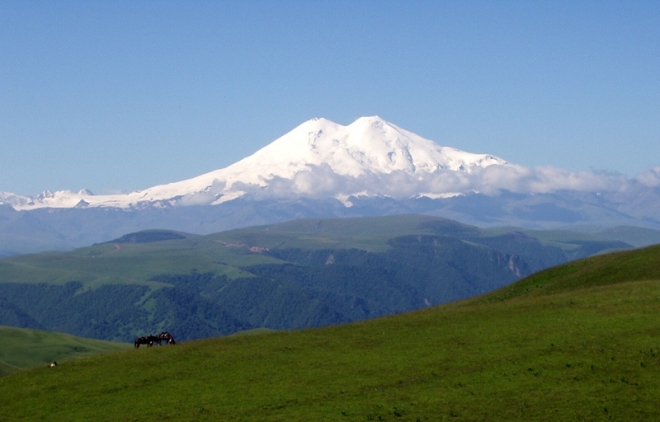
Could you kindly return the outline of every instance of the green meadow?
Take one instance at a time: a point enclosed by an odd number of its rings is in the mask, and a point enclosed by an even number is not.
[[[13,372],[37,366],[47,366],[54,362],[59,362],[102,353],[113,352],[128,348],[133,346],[123,343],[111,342],[78,337],[66,334],[37,330],[0,326],[0,377]]]
[[[308,330],[266,333],[184,342],[176,345],[136,349],[65,361],[55,368],[39,367],[0,378],[0,420],[135,421],[167,420],[188,421],[578,421],[660,421],[660,319],[660,246],[599,256],[543,271],[488,295],[443,306],[352,324]]]

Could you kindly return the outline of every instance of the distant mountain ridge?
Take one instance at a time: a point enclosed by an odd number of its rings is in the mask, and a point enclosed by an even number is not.
[[[631,179],[615,173],[599,172],[577,172],[549,167],[527,168],[489,154],[475,154],[440,145],[386,121],[377,116],[360,118],[345,126],[320,118],[308,120],[251,155],[227,167],[192,178],[121,195],[93,195],[89,190],[50,192],[28,197],[0,192],[0,256],[51,249],[68,249],[106,241],[128,233],[151,229],[164,229],[200,234],[303,218],[321,218],[413,214],[440,216],[479,226],[509,225],[530,228],[560,228],[592,231],[624,225],[660,230],[660,166]]]

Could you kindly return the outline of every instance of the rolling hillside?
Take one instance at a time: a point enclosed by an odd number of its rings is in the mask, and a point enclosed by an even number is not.
[[[415,421],[462,420],[504,421],[519,420],[552,421],[582,420],[657,421],[660,417],[657,399],[660,395],[660,330],[656,317],[660,302],[660,246],[599,256],[547,270],[492,293],[469,300],[390,317],[319,329],[211,339],[69,361],[55,369],[41,368],[0,378],[0,406],[3,420],[148,420],[325,421]]]
[[[125,343],[108,342],[77,337],[65,334],[48,332],[44,331],[0,326],[0,377],[10,373],[40,365],[45,366],[54,362],[58,362],[97,354],[117,351],[131,347]]]
[[[479,295],[506,285],[539,270],[604,251],[630,248],[629,244],[581,234],[572,239],[565,233],[539,232],[530,236],[515,229],[482,229],[435,217],[407,215],[401,216],[343,219],[314,219],[236,230],[203,236],[160,230],[132,233],[110,242],[79,249],[68,253],[56,252],[17,256],[0,260],[0,324],[68,333],[80,336],[109,340],[132,341],[134,337],[166,330],[182,340],[217,336],[260,327],[282,330],[340,324],[408,311]]]

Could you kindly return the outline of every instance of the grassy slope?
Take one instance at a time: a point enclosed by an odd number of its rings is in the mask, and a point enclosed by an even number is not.
[[[532,420],[543,421],[590,420],[659,421],[660,376],[660,325],[656,322],[660,301],[660,246],[612,255],[606,255],[548,270],[492,294],[446,306],[355,324],[321,329],[213,339],[69,361],[54,369],[45,367],[0,378],[0,420],[160,420],[164,418],[184,420],[294,421],[325,420],[367,421],[372,420],[434,421],[439,420]]]
[[[67,360],[101,353],[117,351],[131,347],[133,345],[88,339],[62,334],[36,330],[0,326],[0,376],[31,367],[50,364],[54,361],[61,362]]]
[[[483,230],[435,217],[414,215],[402,216],[331,219],[307,219],[265,226],[234,230],[205,236],[185,235],[183,239],[146,243],[106,243],[78,249],[72,252],[51,252],[11,257],[0,260],[0,282],[63,284],[70,281],[79,281],[88,288],[109,284],[148,285],[156,289],[161,283],[147,281],[153,276],[166,273],[187,274],[194,268],[198,271],[226,275],[231,279],[251,276],[239,267],[282,262],[274,258],[259,253],[249,252],[249,247],[318,249],[335,248],[356,248],[374,252],[381,252],[389,248],[386,240],[399,236],[415,234],[458,233],[469,233],[473,236],[494,236],[514,229]],[[542,240],[566,250],[577,247],[571,241],[571,234],[563,234],[555,239],[552,232],[533,232]],[[573,233],[573,239],[592,240],[603,240],[597,236]]]
[[[184,239],[145,243],[106,243],[78,249],[72,252],[49,252],[11,257],[0,260],[0,282],[63,284],[73,280],[82,282],[86,287],[91,288],[105,284],[142,284],[157,288],[160,283],[145,281],[154,276],[165,273],[186,274],[193,268],[201,272],[209,272],[226,275],[230,278],[250,277],[238,267],[282,262],[274,258],[258,253],[249,253],[249,247],[276,247],[317,249],[328,248],[358,248],[370,251],[383,251],[389,247],[386,242],[391,237],[410,234],[433,234],[433,228],[419,226],[426,222],[439,222],[459,227],[468,227],[436,217],[412,216],[403,216],[348,219],[302,220],[268,226],[234,230],[206,236],[187,235]]]
[[[200,244],[198,240],[185,239],[144,244],[105,244],[79,249],[69,253],[53,252],[7,258],[0,263],[0,279],[15,282],[23,282],[57,284],[75,280],[91,286],[110,283],[127,284],[150,284],[157,287],[157,283],[145,281],[156,275],[170,272],[179,273],[195,268],[201,272],[212,271],[236,276],[242,273],[235,267],[222,263],[231,261],[241,263],[252,260],[256,263],[265,263],[269,258],[256,254],[234,259],[238,252],[236,248],[224,247],[210,240]]]
[[[600,287],[630,281],[660,280],[660,244],[639,250],[595,256],[542,271],[524,279],[508,287],[492,293],[478,300],[486,302],[500,301],[517,297],[544,295],[552,293],[592,287]]]

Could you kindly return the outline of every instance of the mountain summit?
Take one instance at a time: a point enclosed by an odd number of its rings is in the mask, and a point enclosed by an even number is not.
[[[292,179],[297,172],[306,170],[311,166],[328,165],[337,175],[356,177],[371,173],[382,173],[387,174],[397,171],[403,171],[409,174],[424,173],[431,173],[439,169],[450,169],[456,171],[469,171],[472,166],[484,167],[494,164],[505,164],[505,161],[489,155],[468,153],[454,149],[440,146],[411,132],[405,130],[376,116],[360,118],[348,126],[343,126],[322,118],[311,119],[252,155],[227,168],[226,172],[240,174],[259,174],[258,168],[264,168],[273,175]]]
[[[227,167],[185,180],[119,195],[95,195],[88,191],[49,191],[30,197],[0,192],[0,256],[51,249],[64,249],[101,242],[140,230],[162,228],[192,233],[206,234],[235,228],[281,222],[300,218],[343,217],[403,214],[427,214],[444,217],[475,225],[499,225],[541,228],[594,225],[604,227],[627,225],[658,228],[660,203],[660,166],[631,179],[612,172],[580,172],[546,166],[533,168],[507,162],[493,155],[469,153],[437,144],[375,116],[360,118],[346,126],[322,118],[310,119],[247,157]]]
[[[432,181],[437,175],[457,173],[470,174],[490,166],[505,166],[508,162],[491,155],[470,153],[439,145],[375,116],[359,118],[349,125],[343,126],[323,118],[316,118],[305,122],[252,155],[225,168],[213,171],[188,180],[162,185],[124,195],[93,195],[88,191],[60,191],[32,197],[21,197],[10,194],[0,194],[0,201],[10,204],[16,209],[91,207],[108,207],[131,208],[151,205],[162,206],[219,204],[246,195],[257,195],[261,197],[284,197],[295,195],[318,197],[334,197],[349,205],[347,198],[354,195],[403,197],[420,196],[440,197],[461,194],[461,183],[454,183],[449,186]],[[462,179],[454,174],[449,179]]]

